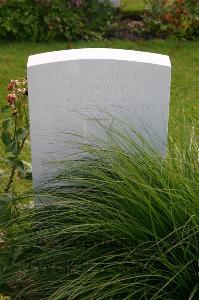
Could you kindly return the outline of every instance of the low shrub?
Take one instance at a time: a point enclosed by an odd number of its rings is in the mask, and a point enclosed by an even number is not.
[[[7,167],[1,170],[0,179],[2,180],[4,177],[4,190],[7,194],[12,186],[16,173],[20,176],[30,178],[31,176],[31,163],[26,161],[22,160],[22,155],[24,147],[28,143],[29,135],[29,126],[28,103],[28,97],[27,80],[24,78],[19,78],[21,79],[11,80],[8,86],[8,91],[9,93],[7,97],[6,105],[2,105],[1,109],[3,118],[0,122],[0,126],[1,132],[0,139],[2,143],[4,150],[4,156],[5,157],[1,158],[2,164]]]
[[[67,40],[92,39],[102,38],[105,34],[112,19],[114,14],[114,9],[108,0],[99,1],[97,0],[57,0],[53,1],[49,0],[4,0],[0,2],[0,39],[8,41],[40,41]]]
[[[172,35],[181,38],[194,39],[198,36],[199,32],[199,5],[197,0],[146,0],[147,5],[143,18],[145,26],[145,31],[149,33],[152,37],[167,37]]]
[[[4,228],[4,245],[1,250],[0,262],[2,271],[1,282],[1,290],[18,299],[96,299],[160,299],[191,300],[199,298],[198,272],[199,240],[199,203],[198,199],[199,189],[199,178],[198,157],[199,147],[196,135],[186,136],[182,149],[171,143],[166,159],[162,158],[145,144],[144,150],[130,139],[128,134],[124,135],[118,134],[118,139],[113,140],[109,148],[104,144],[95,140],[82,146],[84,151],[88,153],[89,159],[74,162],[68,161],[64,172],[55,178],[44,187],[37,196],[47,199],[54,199],[53,206],[38,207],[34,210],[24,211],[16,221]]]

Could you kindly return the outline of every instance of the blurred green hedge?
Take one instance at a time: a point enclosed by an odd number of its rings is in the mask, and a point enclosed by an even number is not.
[[[0,0],[0,40],[11,41],[49,41],[62,40],[99,39],[104,37],[112,20],[115,11],[108,0],[104,0],[100,1],[96,0]]]

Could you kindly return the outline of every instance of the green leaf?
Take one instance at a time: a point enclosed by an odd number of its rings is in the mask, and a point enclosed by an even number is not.
[[[19,128],[16,133],[16,136],[18,140],[22,140],[26,138],[28,136],[29,132],[26,128],[22,127],[23,128]]]
[[[14,157],[10,157],[6,159],[6,161],[10,167],[14,167],[15,163],[15,158]]]
[[[20,153],[20,143],[16,141],[12,141],[10,144],[6,145],[5,153],[6,152],[11,152],[14,156],[18,156]]]
[[[13,155],[19,155],[20,151],[20,144],[19,143],[14,141],[11,145],[10,152],[12,152]]]
[[[19,170],[18,173],[19,178],[28,180],[32,179],[32,172],[31,172],[27,170]]]
[[[8,131],[4,131],[3,133],[2,131],[1,138],[1,139],[4,145],[9,145],[12,141],[10,133]]]
[[[24,169],[24,167],[23,162],[19,159],[17,159],[16,161],[15,159],[16,169],[21,170],[19,169]]]
[[[5,129],[5,132],[8,128],[12,120],[13,119],[9,118],[7,119],[2,122],[2,127],[4,131]]]
[[[20,169],[24,170],[24,165],[22,161],[23,160],[17,159],[14,157],[10,157],[7,159],[7,163],[11,166],[10,167],[14,168],[18,170],[22,170]]]

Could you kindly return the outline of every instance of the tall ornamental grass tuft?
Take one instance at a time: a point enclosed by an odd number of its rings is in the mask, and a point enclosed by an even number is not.
[[[40,190],[40,197],[53,200],[53,205],[48,204],[22,213],[19,218],[5,227],[5,244],[3,248],[1,262],[3,274],[1,283],[5,290],[18,299],[43,299],[56,300],[67,299],[72,300],[76,299],[95,300],[108,299],[140,299],[191,300],[199,298],[199,270],[198,266],[199,250],[199,145],[195,134],[186,135],[184,144],[182,148],[175,143],[171,141],[166,158],[160,157],[139,135],[140,143],[135,143],[130,137],[128,133],[122,134],[118,132],[108,146],[96,140],[82,145],[83,152],[87,152],[89,158],[76,161],[67,161],[63,172]]]

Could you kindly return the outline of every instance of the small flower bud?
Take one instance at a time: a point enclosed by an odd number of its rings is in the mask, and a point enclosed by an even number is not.
[[[8,90],[14,90],[16,86],[16,81],[15,80],[11,80],[11,81],[8,85]]]
[[[7,101],[9,105],[13,105],[14,104],[16,99],[16,95],[14,94],[9,94],[7,97]]]

